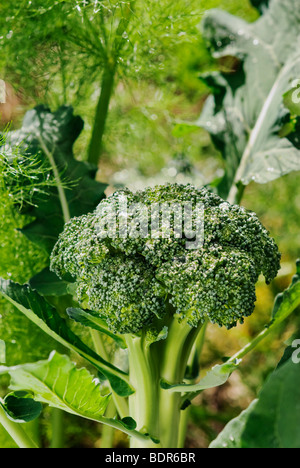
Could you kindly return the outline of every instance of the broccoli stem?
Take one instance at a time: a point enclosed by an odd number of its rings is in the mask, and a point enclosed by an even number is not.
[[[184,380],[187,364],[196,339],[202,327],[193,328],[188,324],[186,319],[180,322],[174,317],[170,326],[168,336],[164,345],[164,350],[160,372],[161,378],[168,383],[173,384]],[[181,398],[180,394],[174,395],[170,395],[164,389],[160,389],[160,437],[163,447],[170,448],[178,448],[179,442],[179,435],[181,424]],[[182,439],[182,433],[180,437]]]
[[[183,381],[190,356],[198,335],[202,327],[192,328],[185,319],[179,322],[177,317],[172,317],[169,321],[168,338],[164,341],[154,343],[150,346],[146,346],[143,334],[139,337],[127,335],[126,340],[129,352],[130,383],[136,390],[134,394],[129,397],[130,416],[135,419],[138,431],[159,440],[159,444],[155,444],[152,440],[137,440],[132,438],[130,446],[134,448],[178,448],[184,437],[182,430],[185,425],[180,424],[184,415],[181,411],[181,394],[168,392],[159,387],[161,378],[171,384]]]
[[[159,379],[155,362],[151,355],[151,350],[145,347],[143,337],[137,337],[130,335],[126,335],[126,341],[129,352],[130,380],[131,385],[136,389],[135,393],[129,397],[129,404],[130,414],[135,420],[137,424],[137,431],[148,434],[152,437],[159,439],[159,406],[158,402],[159,390],[158,386]],[[130,444],[131,448],[157,448],[161,445],[155,443],[151,440],[142,441],[132,438]]]

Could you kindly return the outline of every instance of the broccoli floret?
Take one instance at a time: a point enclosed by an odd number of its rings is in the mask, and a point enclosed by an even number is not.
[[[229,328],[253,313],[256,299],[255,286],[260,274],[264,274],[267,284],[275,278],[280,267],[280,254],[276,244],[255,214],[237,205],[231,205],[205,188],[198,189],[190,185],[169,184],[133,193],[128,190],[118,192],[101,202],[94,213],[73,219],[65,227],[51,256],[51,268],[60,278],[69,272],[77,281],[78,298],[84,305],[98,312],[106,319],[108,325],[113,331],[121,333],[136,333],[144,327],[149,327],[154,320],[166,315],[166,301],[180,320],[187,319],[189,326],[196,327],[207,320]],[[181,217],[187,206],[202,207],[204,232],[203,241],[191,249],[187,247],[187,236],[184,230],[180,231],[183,221]],[[168,206],[174,211],[168,222],[164,223],[162,211]],[[192,214],[191,219],[195,224],[196,210]]]
[[[152,323],[154,316],[160,317],[164,309],[163,304],[164,302],[158,289],[154,269],[150,267],[140,258],[134,259],[121,254],[113,257],[107,257],[105,261],[100,265],[92,265],[86,269],[84,277],[81,276],[77,293],[82,303],[87,302],[87,306],[94,310],[100,310],[108,325],[114,332],[125,333],[136,333],[143,327]]]

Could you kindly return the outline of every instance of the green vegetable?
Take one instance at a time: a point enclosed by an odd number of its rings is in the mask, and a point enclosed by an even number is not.
[[[155,446],[178,447],[180,408],[184,408],[186,400],[179,391],[171,392],[167,390],[184,382],[188,363],[199,334],[209,321],[230,328],[253,312],[256,298],[255,285],[260,274],[264,274],[267,284],[276,276],[280,266],[280,256],[277,246],[255,214],[235,205],[231,205],[206,189],[174,184],[150,188],[140,192],[121,191],[102,201],[93,213],[72,219],[66,226],[51,254],[51,268],[61,279],[70,274],[76,281],[76,295],[83,309],[90,309],[91,313],[75,313],[75,319],[87,327],[87,318],[99,317],[117,337],[123,335],[128,348],[129,382],[134,391],[129,397],[129,415],[135,420],[139,433],[150,434],[151,438],[144,441],[132,439],[132,447],[151,447]],[[232,371],[237,367],[234,363],[220,379],[225,382]]]
[[[206,189],[197,189],[192,186],[166,185],[134,194],[128,191],[118,192],[101,203],[93,213],[74,219],[67,223],[52,254],[50,267],[60,278],[69,272],[77,281],[77,294],[83,305],[98,312],[103,316],[112,330],[119,333],[136,333],[165,316],[170,307],[179,320],[186,320],[191,327],[197,327],[207,320],[229,328],[253,313],[255,299],[255,285],[260,274],[264,274],[268,284],[278,273],[280,262],[280,255],[274,241],[255,215],[238,206],[231,205]],[[167,236],[158,236],[161,226],[157,225],[155,232],[151,231],[150,211],[152,207],[159,206],[160,216],[166,204],[183,208],[189,203],[204,206],[204,242],[199,248],[187,249],[186,237],[177,237],[176,213],[168,228]],[[128,236],[117,235],[108,237],[103,221],[103,212],[115,214],[119,234],[121,234],[123,208],[120,199],[125,199],[132,204],[142,203],[146,211],[146,221],[147,233],[132,230],[137,222],[134,213],[129,214]]]

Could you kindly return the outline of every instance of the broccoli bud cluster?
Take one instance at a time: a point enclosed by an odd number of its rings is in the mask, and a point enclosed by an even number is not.
[[[172,309],[179,319],[186,319],[191,326],[196,327],[206,320],[230,328],[253,312],[256,299],[255,286],[260,274],[264,274],[267,284],[275,278],[280,267],[280,255],[276,244],[255,214],[237,205],[231,205],[205,188],[198,189],[190,185],[169,184],[134,193],[127,190],[117,192],[101,202],[95,212],[72,220],[66,225],[51,255],[51,269],[61,278],[68,273],[76,279],[78,297],[83,306],[99,312],[113,331],[120,333],[136,333],[144,327],[150,328],[153,321],[164,316],[166,309],[166,301],[172,305]],[[178,222],[175,211],[166,226],[160,222],[160,206],[182,207],[182,213],[187,205],[203,206],[203,241],[193,249],[187,248],[186,235],[179,235]],[[135,209],[124,212],[124,200]],[[104,214],[111,210],[113,216],[104,220]],[[114,235],[108,235],[108,227],[113,229]]]

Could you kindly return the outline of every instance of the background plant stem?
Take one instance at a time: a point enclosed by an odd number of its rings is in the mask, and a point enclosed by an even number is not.
[[[97,106],[94,120],[94,124],[90,143],[88,153],[88,160],[91,164],[98,165],[99,160],[101,155],[103,137],[104,133],[109,109],[109,105],[113,91],[116,69],[115,64],[107,62],[107,64],[102,77],[101,90]]]
[[[63,448],[64,446],[64,439],[63,418],[63,413],[60,409],[52,408],[51,418],[52,434],[51,444],[51,448]]]

